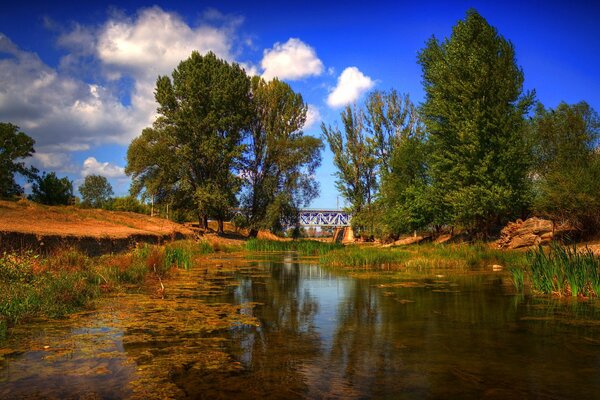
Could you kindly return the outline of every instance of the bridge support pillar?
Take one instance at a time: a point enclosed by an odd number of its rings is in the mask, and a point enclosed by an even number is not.
[[[337,227],[334,229],[333,238],[333,242],[338,243],[353,243],[355,240],[352,227],[350,226],[347,226],[343,227]]]

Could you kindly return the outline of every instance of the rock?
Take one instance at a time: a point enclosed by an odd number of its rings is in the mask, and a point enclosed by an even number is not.
[[[570,228],[564,227],[557,228],[552,221],[534,217],[524,221],[520,220],[508,223],[506,227],[502,229],[500,238],[497,243],[499,248],[513,249],[534,247],[540,244],[545,244],[549,242],[554,238],[558,231],[562,232]]]

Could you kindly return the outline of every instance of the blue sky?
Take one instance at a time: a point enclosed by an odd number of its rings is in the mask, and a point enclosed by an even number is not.
[[[450,34],[452,27],[472,6],[515,45],[518,61],[525,74],[525,89],[536,89],[538,100],[552,108],[563,100],[569,103],[585,100],[596,110],[600,110],[600,7],[593,2],[520,1],[516,2],[381,2],[347,1],[342,4],[319,2],[170,2],[23,2],[3,5],[0,15],[0,120],[17,124],[37,141],[34,164],[41,169],[68,176],[78,184],[86,174],[99,173],[109,177],[117,195],[124,195],[130,183],[123,173],[127,144],[151,123],[154,114],[153,85],[158,74],[167,74],[194,49],[215,51],[221,57],[243,64],[247,70],[267,77],[278,76],[303,95],[310,108],[310,124],[305,130],[307,134],[320,135],[319,123],[336,124],[343,104],[359,102],[369,90],[394,88],[418,102],[422,101],[421,72],[416,62],[417,53],[432,35],[442,39]],[[321,184],[321,195],[311,206],[320,208],[336,207],[337,201],[331,155],[327,150],[317,177]]]

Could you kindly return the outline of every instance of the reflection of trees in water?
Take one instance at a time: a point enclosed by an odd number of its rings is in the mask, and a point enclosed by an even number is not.
[[[244,328],[231,332],[229,344],[231,353],[235,359],[241,363],[243,368],[238,372],[190,373],[178,380],[187,381],[186,390],[190,397],[215,399],[224,398],[249,399],[260,398],[304,398],[307,388],[303,373],[303,365],[320,354],[320,338],[315,330],[314,317],[319,308],[316,300],[301,283],[311,271],[309,266],[300,268],[296,261],[289,259],[282,263],[263,262],[259,264],[259,268],[271,276],[266,278],[250,274],[241,277],[239,287],[225,296],[220,296],[219,301],[234,303],[255,302],[262,303],[253,310],[261,322],[261,326],[257,328]]]

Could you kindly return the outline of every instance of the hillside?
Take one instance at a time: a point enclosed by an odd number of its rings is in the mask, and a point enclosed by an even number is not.
[[[133,245],[137,242],[158,242],[172,238],[178,238],[192,236],[194,232],[189,228],[165,219],[127,212],[118,212],[94,209],[83,209],[72,206],[46,206],[23,200],[18,202],[0,201],[0,250],[30,248],[35,250],[40,247],[48,249],[62,244],[73,245],[91,253],[114,251]]]

